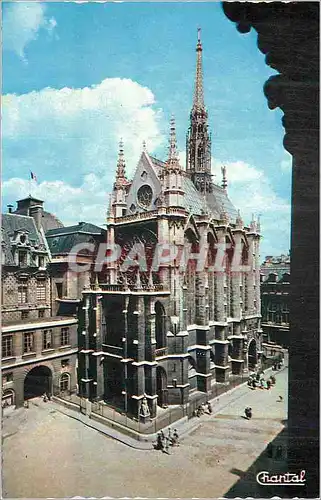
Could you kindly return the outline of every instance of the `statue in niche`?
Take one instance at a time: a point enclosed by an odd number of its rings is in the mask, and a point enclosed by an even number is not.
[[[145,422],[150,416],[150,412],[146,396],[144,395],[140,406],[140,410],[139,415],[142,421]]]

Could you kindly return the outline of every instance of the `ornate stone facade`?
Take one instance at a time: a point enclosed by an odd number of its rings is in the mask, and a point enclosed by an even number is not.
[[[52,227],[56,220],[53,216],[43,211],[43,202],[30,197],[18,201],[18,208],[16,212],[2,215],[2,280],[1,284],[2,300],[2,359],[1,363],[3,392],[2,404],[4,408],[21,406],[25,399],[45,392],[56,395],[64,391],[75,391],[77,386],[76,373],[77,347],[77,318],[52,315],[51,279],[48,269],[51,257],[42,225],[43,220]],[[62,226],[58,220],[56,226]]]
[[[180,166],[177,153],[175,123],[171,120],[168,156],[165,162],[155,158],[143,149],[134,177],[130,182],[125,173],[123,145],[121,143],[115,182],[107,219],[107,241],[110,246],[119,245],[121,253],[118,260],[110,261],[98,275],[96,287],[84,292],[79,327],[79,385],[81,394],[93,400],[103,399],[139,417],[140,403],[146,396],[152,418],[157,414],[157,406],[186,404],[197,391],[210,395],[215,385],[229,382],[231,374],[240,374],[257,366],[261,352],[259,247],[260,235],[259,223],[255,221],[246,226],[228,196],[225,172],[222,186],[213,183],[210,164],[210,139],[207,122],[207,113],[204,106],[201,61],[202,47],[199,35],[197,46],[197,65],[195,91],[187,142],[188,160],[186,171]],[[198,264],[203,255],[204,265]],[[158,258],[155,268],[155,254]]]

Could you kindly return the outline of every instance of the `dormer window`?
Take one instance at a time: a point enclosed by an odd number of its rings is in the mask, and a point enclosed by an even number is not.
[[[26,242],[26,236],[27,235],[23,234],[21,235],[20,236],[20,243],[25,244]]]
[[[18,263],[20,267],[24,267],[27,266],[27,252],[25,251],[19,251],[18,254]]]
[[[39,257],[39,267],[42,268],[44,267],[44,257],[40,256]]]

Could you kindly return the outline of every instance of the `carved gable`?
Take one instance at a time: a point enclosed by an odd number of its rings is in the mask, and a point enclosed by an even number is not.
[[[154,167],[147,153],[143,152],[138,163],[131,185],[126,201],[128,214],[132,214],[154,210],[157,208],[157,201],[161,193],[161,184]]]

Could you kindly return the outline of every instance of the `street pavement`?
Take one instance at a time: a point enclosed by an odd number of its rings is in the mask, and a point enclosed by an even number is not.
[[[64,498],[74,496],[148,497],[215,498],[224,496],[228,491],[250,467],[264,450],[269,442],[283,430],[287,416],[287,368],[276,374],[277,384],[271,390],[251,389],[244,385],[220,396],[213,404],[213,414],[191,419],[179,429],[181,440],[180,447],[171,448],[171,455],[154,450],[150,442],[145,444],[146,449],[134,449],[61,412],[59,405],[35,400],[28,409],[18,410],[3,420],[3,496],[7,498],[36,498],[53,497]],[[252,406],[253,416],[250,421],[243,418],[245,406]],[[278,402],[280,395],[284,401]]]

